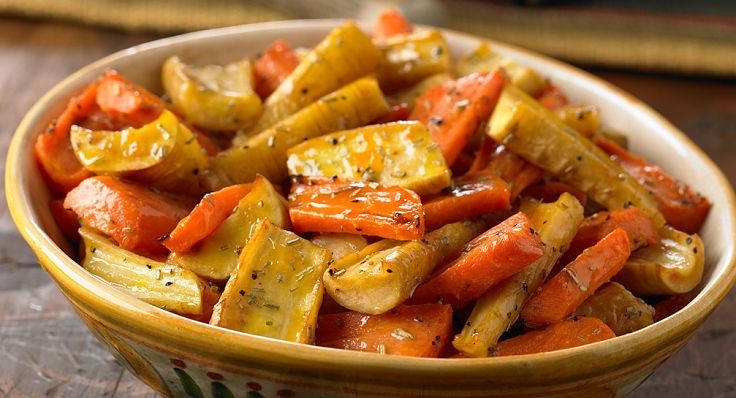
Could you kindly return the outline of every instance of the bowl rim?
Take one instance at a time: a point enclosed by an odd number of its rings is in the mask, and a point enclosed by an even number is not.
[[[472,378],[507,377],[528,374],[530,361],[559,379],[560,365],[584,357],[594,359],[609,358],[613,352],[623,353],[610,361],[609,369],[614,369],[627,363],[630,353],[650,347],[662,336],[666,336],[666,345],[674,345],[694,332],[699,323],[712,312],[736,282],[736,262],[733,245],[729,246],[722,261],[727,262],[718,278],[707,284],[689,304],[675,314],[639,331],[599,343],[547,353],[504,357],[441,359],[386,356],[286,342],[219,328],[187,319],[141,302],[137,299],[119,291],[84,270],[46,233],[29,199],[31,190],[24,182],[24,169],[35,164],[28,156],[32,141],[38,132],[33,126],[45,117],[51,104],[69,96],[70,90],[89,80],[89,74],[117,59],[175,43],[220,35],[246,35],[266,29],[295,29],[312,28],[328,30],[343,19],[317,19],[267,22],[198,31],[155,40],[113,53],[81,68],[61,81],[39,99],[22,119],[13,136],[8,150],[5,181],[6,196],[11,215],[19,231],[34,251],[45,270],[51,275],[67,298],[83,308],[99,315],[100,320],[128,337],[141,332],[158,338],[162,347],[172,350],[171,343],[176,342],[182,355],[193,351],[201,354],[217,352],[217,359],[235,372],[244,359],[253,360],[270,358],[263,368],[277,370],[305,360],[314,375],[331,373],[340,368],[351,368],[364,373],[367,378],[376,378],[390,369],[399,379],[406,381],[406,376],[421,376],[421,383],[430,383],[437,377],[465,382]],[[568,64],[528,50],[494,40],[442,28],[443,33],[462,39],[485,40],[497,48],[535,58],[593,83],[596,89],[607,90],[629,102],[690,146],[695,156],[706,165],[727,190],[727,214],[719,215],[730,220],[730,236],[736,236],[733,188],[717,166],[681,132],[653,110],[620,89],[590,74]],[[585,374],[591,375],[601,370],[581,365],[579,371],[569,377],[571,382]],[[281,353],[279,357],[272,356],[273,351]],[[129,327],[135,323],[135,334]]]

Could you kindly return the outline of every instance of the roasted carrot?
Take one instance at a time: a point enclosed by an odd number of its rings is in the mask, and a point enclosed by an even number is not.
[[[78,243],[81,238],[78,231],[80,225],[76,214],[63,206],[64,199],[52,199],[49,203],[49,207],[51,214],[62,233],[72,242]]]
[[[549,82],[544,88],[538,95],[535,99],[539,102],[545,107],[552,110],[557,109],[570,103],[565,93],[557,86]]]
[[[700,229],[709,212],[711,205],[707,198],[695,191],[688,185],[672,177],[659,167],[645,159],[630,152],[613,141],[597,134],[595,143],[614,159],[619,162],[626,172],[632,176],[643,186],[652,192],[657,203],[658,207],[668,224],[677,229],[690,234],[695,233]]]
[[[71,125],[79,123],[92,114],[99,111],[96,101],[97,89],[100,81],[95,81],[87,86],[83,92],[70,100],[67,106],[57,119],[52,122],[45,132],[39,135],[34,146],[35,156],[42,172],[53,189],[63,193],[67,192],[86,178],[93,174],[87,171],[77,159],[71,146],[70,136]]]
[[[410,33],[414,30],[413,24],[402,15],[400,11],[394,8],[391,8],[381,13],[372,32],[372,39],[375,41],[380,41],[395,35]]]
[[[641,247],[657,244],[660,239],[658,230],[652,219],[643,211],[635,206],[624,209],[619,209],[608,211],[600,211],[584,219],[570,245],[568,249],[561,258],[561,264],[566,264],[574,259],[585,249],[593,245],[616,228],[621,228],[625,230],[628,236],[631,252]]]
[[[529,331],[520,335],[502,341],[493,349],[491,356],[519,355],[546,352],[575,347],[601,341],[615,337],[615,333],[601,320],[591,317],[574,317],[554,324],[542,330]]]
[[[482,171],[494,173],[500,177],[508,183],[510,191],[510,197],[512,201],[517,198],[520,193],[529,186],[541,180],[545,173],[543,170],[517,155],[503,145],[496,143],[491,137],[484,137],[469,169],[469,173]]]
[[[289,44],[289,43],[283,40],[278,40],[274,42],[259,55],[253,64],[255,79],[255,90],[262,99],[266,99],[296,67],[299,63],[299,59]]]
[[[452,328],[452,310],[448,304],[425,304],[423,305],[402,305],[388,312],[377,315],[368,315],[353,311],[319,315],[316,336],[316,344],[321,346],[394,355],[422,357],[439,357],[448,345]]]
[[[140,127],[156,119],[168,105],[162,98],[155,95],[143,87],[133,83],[112,69],[102,74],[97,91],[96,100],[101,110],[111,117],[133,127]]]
[[[294,232],[340,232],[373,236],[402,240],[411,240],[421,238],[425,230],[424,214],[421,200],[415,192],[396,186],[390,186],[354,181],[313,178],[293,185],[289,198],[289,213]]]
[[[161,239],[173,230],[179,220],[189,213],[188,207],[172,197],[145,187],[110,176],[94,176],[84,180],[67,194],[64,201],[64,207],[75,212],[82,224],[91,227],[113,239],[122,248],[139,254],[155,256],[169,252],[161,243]]]
[[[504,210],[510,208],[510,195],[508,184],[502,179],[491,173],[478,172],[467,174],[454,178],[449,190],[429,199],[424,203],[424,207],[426,228],[430,230],[435,229],[443,225],[465,219],[471,219],[496,210]]]
[[[471,137],[476,131],[490,116],[506,81],[504,74],[500,72],[491,73],[476,73],[443,83],[430,89],[416,99],[416,103],[409,118],[422,122],[428,127],[433,138],[437,143],[448,165],[452,165],[468,143]]]
[[[183,252],[189,250],[200,241],[205,238],[213,231],[230,215],[237,204],[251,189],[252,184],[247,183],[228,186],[217,191],[206,194],[202,199],[187,216],[180,220],[171,233],[162,241],[163,245],[173,252]]]
[[[502,281],[538,259],[544,254],[544,245],[532,227],[531,221],[524,213],[518,212],[467,243],[458,257],[417,288],[408,302],[416,304],[438,302],[449,304],[455,309],[461,308],[481,295],[492,286]]]
[[[630,253],[630,244],[626,231],[621,228],[616,228],[593,246],[587,249],[550,279],[528,299],[521,312],[521,317],[527,326],[534,327],[539,327],[559,322],[567,317],[602,285],[610,280],[624,265]]]

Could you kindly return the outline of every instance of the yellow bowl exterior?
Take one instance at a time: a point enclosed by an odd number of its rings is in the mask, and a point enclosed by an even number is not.
[[[528,64],[566,89],[572,98],[601,106],[604,122],[622,131],[639,133],[630,137],[632,147],[710,197],[715,205],[701,234],[706,244],[707,268],[700,294],[682,311],[642,330],[601,343],[555,352],[512,357],[473,359],[432,359],[393,357],[294,344],[212,327],[149,306],[113,288],[83,270],[74,260],[73,250],[56,227],[48,209],[49,194],[31,153],[33,141],[73,95],[107,68],[112,68],[160,93],[159,70],[165,57],[175,54],[216,63],[229,61],[233,54],[253,54],[277,38],[284,38],[300,46],[313,44],[339,22],[331,19],[258,24],[193,33],[161,40],[116,53],[78,71],[51,90],[28,113],[16,130],[8,152],[5,182],[8,205],[16,225],[46,270],[89,328],[122,364],[162,395],[177,397],[265,396],[350,397],[356,396],[397,397],[508,397],[556,396],[611,397],[629,393],[684,344],[730,290],[736,279],[734,252],[736,210],[732,188],[720,171],[692,142],[655,112],[623,92],[571,66],[501,43],[490,42],[496,50]],[[452,48],[459,53],[472,49],[480,39],[454,32],[446,32]]]

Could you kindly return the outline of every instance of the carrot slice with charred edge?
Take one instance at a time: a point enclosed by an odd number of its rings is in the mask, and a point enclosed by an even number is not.
[[[469,171],[469,173],[483,171],[494,173],[509,183],[511,201],[515,200],[524,189],[533,184],[541,180],[545,174],[544,170],[513,153],[504,146],[495,142],[491,137],[484,137],[480,148],[477,152]]]
[[[75,155],[70,142],[70,130],[72,125],[78,123],[99,110],[96,101],[97,90],[99,85],[99,80],[87,86],[81,94],[71,99],[68,105],[58,118],[52,122],[46,131],[38,136],[34,145],[35,157],[44,175],[52,188],[62,193],[66,193],[86,178],[93,174],[86,170],[78,160]]]
[[[593,246],[587,249],[550,279],[536,292],[530,297],[522,310],[520,316],[528,327],[539,327],[559,322],[567,317],[586,299],[590,296],[604,283],[609,281],[624,265],[630,254],[630,245],[627,233],[623,228],[616,228]]]
[[[96,100],[101,110],[112,117],[124,121],[130,126],[138,128],[155,120],[163,110],[168,108],[167,103],[161,98],[155,95],[144,88],[131,82],[126,78],[113,70],[108,70],[101,77],[97,91]]]
[[[486,172],[472,173],[454,178],[449,191],[434,197],[424,202],[426,228],[430,230],[435,229],[443,225],[465,219],[471,219],[496,210],[504,210],[510,208],[510,191],[507,183],[494,174]]]
[[[554,324],[542,330],[529,331],[523,334],[501,341],[493,350],[490,356],[498,356],[519,355],[546,352],[575,347],[605,340],[615,337],[615,333],[602,321],[593,317],[574,317]]]
[[[320,346],[404,356],[427,357],[438,357],[443,354],[450,340],[452,331],[452,310],[449,305],[437,304],[426,304],[422,305],[402,305],[380,315],[367,315],[352,311],[319,315],[316,335],[316,344]]]
[[[133,183],[127,182],[111,176],[95,176],[86,179],[68,193],[64,201],[64,207],[75,212],[82,224],[93,228],[110,237],[122,248],[143,255],[155,256],[168,253],[167,249],[161,244],[161,238],[171,232],[177,224],[179,220],[188,214],[189,210],[185,205],[164,194]]]
[[[417,98],[415,107],[410,115],[409,119],[423,122],[430,131],[432,137],[438,144],[445,158],[447,164],[451,166],[456,160],[480,125],[489,118],[493,110],[506,81],[504,74],[500,72],[491,73],[476,73],[443,83],[428,90]]]
[[[553,84],[548,83],[535,99],[542,104],[546,108],[553,110],[569,104],[569,100],[565,94],[560,88]]]
[[[421,238],[425,230],[424,214],[421,200],[415,192],[396,186],[385,186],[374,183],[313,178],[293,185],[289,198],[289,213],[294,232],[340,232],[373,236],[402,240],[411,240]]]
[[[660,240],[658,229],[653,220],[643,211],[635,206],[630,208],[607,211],[601,211],[585,218],[579,228],[568,249],[561,258],[560,263],[564,265],[571,261],[585,249],[593,245],[616,228],[622,228],[627,232],[631,252],[641,247],[657,244]]]
[[[478,297],[491,287],[540,258],[544,253],[544,245],[532,227],[531,221],[524,213],[518,212],[475,238],[465,245],[460,256],[437,273],[426,282],[419,286],[407,302],[411,304],[438,302],[449,304],[455,309],[459,309]]]
[[[413,24],[407,19],[396,9],[391,8],[380,14],[372,33],[372,39],[375,41],[380,41],[396,35],[411,33],[414,29]]]
[[[49,203],[49,207],[51,214],[64,236],[72,242],[78,243],[81,239],[81,237],[78,231],[80,225],[76,214],[63,206],[64,199],[52,199]]]
[[[688,185],[672,177],[660,168],[643,158],[633,154],[610,139],[598,135],[595,143],[614,159],[619,162],[626,172],[635,178],[637,182],[652,192],[660,210],[668,224],[676,229],[690,234],[695,233],[700,229],[709,212],[711,205],[707,199],[695,191]]]
[[[274,42],[259,55],[253,64],[255,80],[255,92],[263,99],[267,98],[296,67],[299,63],[299,59],[288,43],[283,40],[278,40]]]
[[[206,194],[202,199],[187,216],[180,220],[171,233],[162,241],[163,245],[173,252],[182,252],[190,250],[195,244],[208,236],[229,216],[242,198],[251,190],[251,183],[228,186],[217,191]]]

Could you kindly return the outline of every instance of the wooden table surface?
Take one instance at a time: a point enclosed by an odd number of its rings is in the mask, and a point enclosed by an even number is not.
[[[155,393],[118,365],[113,358],[89,333],[42,269],[12,223],[3,193],[0,205],[0,397],[157,397]],[[66,76],[86,64],[114,51],[157,38],[153,35],[124,33],[57,23],[0,17],[0,152],[3,158],[13,132],[25,112],[41,95]],[[736,80],[676,77],[617,71],[591,70],[596,74],[640,98],[669,119],[716,161],[733,185],[736,180],[736,158],[733,145],[736,141]],[[736,290],[732,292],[685,347],[669,360],[631,395],[635,397],[736,397]]]

